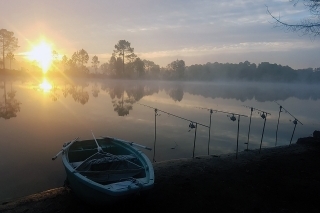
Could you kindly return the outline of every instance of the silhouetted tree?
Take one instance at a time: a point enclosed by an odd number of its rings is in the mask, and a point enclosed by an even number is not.
[[[150,76],[151,77],[158,78],[160,73],[160,66],[155,64],[153,61],[145,60],[143,60],[145,66],[145,70],[146,74]]]
[[[109,70],[109,66],[110,68],[109,63],[105,62],[107,63],[104,63],[100,65],[100,69],[102,72],[103,73],[107,75],[112,75],[112,73],[110,69]]]
[[[61,60],[62,63],[65,64],[68,62],[68,59],[66,55],[63,55],[62,59]]]
[[[95,71],[96,72],[97,72],[98,66],[100,62],[98,59],[98,58],[96,55],[92,57],[92,63],[91,61],[92,65],[92,66]]]
[[[16,59],[15,58],[14,56],[15,56],[12,52],[8,52],[10,53],[7,53],[6,58],[9,59],[10,65],[10,71],[11,69],[11,62]]]
[[[109,61],[109,69],[110,73],[111,73],[117,76],[118,77],[120,77],[122,73],[122,64],[123,66],[122,58],[119,57],[117,58],[113,56],[112,56]]]
[[[78,64],[79,63],[79,59],[78,52],[74,52],[71,58],[71,59],[74,64]]]
[[[80,70],[84,72],[88,72],[87,68],[83,65],[87,63],[89,59],[89,55],[88,54],[84,49],[80,49],[82,50],[75,52],[72,56],[72,61],[73,63],[78,65],[80,66]]]
[[[145,65],[143,61],[139,58],[136,58],[135,62],[134,60],[134,66],[135,70],[138,74],[138,75],[140,78],[144,76],[145,74]]]
[[[293,6],[295,6],[300,2],[298,1],[302,1],[305,7],[308,8],[309,12],[310,12],[310,16],[300,20],[300,23],[293,23],[283,22],[280,17],[276,17],[270,12],[268,8],[267,7],[267,11],[275,21],[276,26],[280,26],[283,27],[288,30],[293,32],[298,31],[302,32],[304,34],[308,34],[316,36],[320,36],[320,0],[288,0],[293,3]]]
[[[61,60],[61,63],[65,72],[66,69],[68,64],[68,59],[66,55],[64,55]]]
[[[75,60],[73,59],[75,58],[72,58],[68,60],[66,65],[68,66],[68,69],[66,70],[71,71],[77,70],[78,66],[77,68],[77,64]]]
[[[83,49],[81,49],[78,53],[78,59],[82,66],[88,62],[89,58],[89,56],[87,52]]]
[[[185,62],[182,60],[176,60],[167,65],[167,71],[170,79],[182,79],[184,78],[185,68]]]
[[[59,55],[57,51],[55,50],[53,50],[52,53],[52,57],[53,61],[57,61],[59,59]]]
[[[113,55],[114,56],[118,55],[118,56],[122,57],[122,65],[123,71],[122,69],[123,75],[125,72],[125,58],[130,61],[132,61],[137,57],[134,53],[134,48],[131,47],[129,42],[125,40],[119,40],[119,42],[115,45],[115,49]]]
[[[53,65],[51,70],[56,70],[60,69],[58,67],[61,62],[59,59],[59,53],[55,50],[53,50],[52,53],[52,63]]]
[[[14,33],[6,30],[7,29],[1,29],[0,32],[0,49],[2,52],[3,69],[5,70],[5,56],[6,52],[12,52],[19,47],[18,44],[18,39],[14,37]]]

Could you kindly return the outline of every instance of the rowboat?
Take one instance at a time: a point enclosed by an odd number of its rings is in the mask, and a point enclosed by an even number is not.
[[[62,149],[56,156],[51,159],[55,160],[61,154],[66,173],[69,186],[76,195],[83,200],[91,204],[96,204],[101,205],[110,204],[146,190],[150,190],[154,184],[154,172],[152,164],[149,159],[138,147],[150,150],[150,148],[131,142],[119,139],[108,137],[101,137],[100,139],[80,140],[76,139],[64,145]]]

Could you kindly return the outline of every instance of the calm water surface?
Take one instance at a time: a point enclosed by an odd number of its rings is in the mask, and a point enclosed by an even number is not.
[[[297,138],[311,135],[315,129],[319,129],[320,123],[319,105],[320,87],[315,85],[300,85],[253,83],[186,83],[176,82],[89,80],[78,79],[74,81],[42,79],[2,79],[0,81],[0,124],[1,144],[0,155],[0,203],[5,201],[52,188],[62,186],[65,179],[65,173],[60,157],[55,161],[50,160],[61,148],[62,144],[76,137],[83,139],[92,138],[91,129],[96,136],[111,136],[139,143],[153,148],[155,135],[155,115],[153,107],[161,110],[156,117],[156,154],[152,151],[142,151],[152,160],[161,161],[180,158],[191,158],[193,154],[193,148],[195,129],[189,129],[190,122],[173,116],[175,115],[198,123],[195,151],[195,156],[208,155],[208,140],[209,130],[210,112],[206,108],[250,116],[250,109],[244,106],[253,107],[272,114],[267,116],[262,148],[275,146],[276,127],[278,119],[279,107],[274,101],[280,104],[300,121],[303,125],[298,124],[292,141],[296,142]],[[228,114],[214,112],[212,116],[211,137],[209,149],[210,155],[217,155],[225,153],[232,153],[236,151],[238,121],[232,122]],[[288,113],[281,112],[277,145],[288,145],[294,128],[293,119]],[[259,149],[264,121],[257,111],[253,111],[249,145],[249,149]],[[246,150],[248,137],[249,117],[241,117],[239,125],[239,151]]]

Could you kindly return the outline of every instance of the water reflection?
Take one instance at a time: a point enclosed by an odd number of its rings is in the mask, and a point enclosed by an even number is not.
[[[75,102],[78,102],[82,104],[82,105],[86,104],[89,100],[89,95],[88,91],[85,90],[85,87],[89,86],[87,85],[78,86],[74,85],[71,85],[68,91],[70,95],[71,95]]]
[[[98,99],[101,90],[109,94],[114,111],[120,116],[127,116],[133,109],[133,105],[146,96],[150,96],[163,90],[174,102],[181,102],[185,94],[198,95],[207,98],[218,98],[239,100],[242,102],[249,100],[254,100],[261,102],[284,100],[293,97],[304,100],[316,100],[320,99],[320,88],[315,85],[276,84],[256,83],[202,83],[170,82],[144,81],[95,81],[91,84],[85,80],[73,81],[50,81],[43,79],[41,83],[37,85],[37,90],[41,91],[47,94],[51,97],[52,101],[56,101],[62,98],[72,97],[74,101],[83,105],[89,102],[91,96]],[[13,98],[10,98],[10,104],[14,103]],[[8,101],[4,96],[4,102]]]
[[[57,85],[52,82],[49,81],[45,78],[43,78],[41,82],[42,83],[37,84],[34,88],[34,90],[39,91],[49,96],[54,102],[58,100],[59,98],[59,93]]]
[[[40,91],[47,94],[51,97],[52,101],[57,101],[60,97],[61,92],[63,97],[67,98],[69,94],[73,99],[74,101],[82,104],[82,105],[86,104],[89,100],[89,92],[85,90],[89,85],[89,83],[59,83],[61,84],[51,81],[50,83],[45,77],[40,84],[34,88],[35,90]],[[98,97],[99,90],[97,86],[95,84],[93,87],[92,94],[94,97]]]
[[[167,91],[166,91],[169,96],[176,102],[176,101],[180,102],[183,98],[184,93],[182,85],[178,84],[179,85],[175,85],[171,88],[168,88]]]
[[[63,143],[77,136],[83,139],[91,138],[90,129],[98,135],[107,135],[153,147],[155,139],[155,116],[156,117],[156,157],[157,161],[192,157],[194,151],[195,156],[211,154],[216,155],[227,153],[233,153],[247,149],[249,118],[241,118],[238,131],[238,118],[234,122],[225,114],[207,111],[198,108],[210,108],[249,115],[250,111],[242,105],[257,107],[271,113],[266,123],[264,133],[264,121],[257,112],[253,110],[249,149],[259,149],[262,141],[262,148],[275,146],[279,106],[272,101],[276,100],[285,107],[305,125],[298,125],[293,139],[293,143],[297,138],[307,136],[319,127],[319,107],[320,87],[316,86],[276,84],[257,84],[251,83],[209,84],[184,82],[128,81],[113,81],[73,79],[73,81],[65,79],[54,80],[47,78],[52,88],[45,93],[39,86],[43,83],[43,78],[38,81],[27,79],[7,79],[7,83],[0,79],[0,95],[1,117],[10,117],[15,114],[20,116],[9,121],[0,118],[0,122],[3,127],[0,131],[1,136],[0,145],[7,149],[0,149],[1,162],[0,169],[7,172],[0,175],[0,200],[24,195],[60,186],[65,178],[62,164],[52,164],[50,157],[60,149]],[[289,145],[294,126],[288,113],[281,113],[278,140],[278,145]],[[160,117],[155,115],[154,111],[138,104],[145,104],[208,126],[212,116],[211,132],[205,127],[198,125],[196,140],[194,144],[195,129],[188,132],[189,122],[162,113]],[[151,160],[154,153],[145,151],[145,153]],[[30,175],[25,179],[26,169],[27,167]],[[26,190],[32,187],[32,192]]]
[[[285,100],[292,97],[305,100],[309,99],[316,100],[320,99],[320,87],[316,85],[296,84],[277,84],[263,83],[233,82],[228,83],[218,83],[214,84],[210,83],[191,83],[183,91],[195,95],[200,95],[206,97],[215,98],[234,99],[242,101],[250,100],[254,99],[260,102],[272,101],[279,100]]]
[[[114,109],[118,114],[120,116],[125,116],[129,114],[130,110],[134,109],[133,108],[133,104],[140,100],[145,96],[151,95],[159,91],[159,90],[158,86],[150,86],[142,84],[132,84],[132,82],[117,82],[116,84],[112,83],[107,83],[102,85],[102,90],[103,90],[109,93]]]
[[[12,82],[10,85],[10,91],[7,91],[7,85],[5,80],[4,80],[0,88],[3,89],[3,98],[0,102],[0,117],[4,118],[5,119],[9,119],[17,116],[17,112],[19,112],[21,103],[15,98],[16,94],[16,92],[12,87]]]
[[[98,97],[100,90],[97,84],[98,83],[94,83],[94,85],[92,87],[92,96],[96,98],[97,97]]]
[[[293,97],[300,99],[309,99],[316,100],[320,99],[320,88],[315,85],[278,84],[256,83],[194,83],[172,82],[153,82],[147,81],[143,82],[129,81],[109,81],[105,82],[101,82],[101,89],[105,91],[109,92],[111,99],[115,98],[122,99],[123,93],[126,93],[128,97],[133,97],[135,101],[138,101],[144,97],[158,92],[162,90],[166,92],[174,101],[182,102],[185,92],[194,95],[199,95],[204,97],[230,99],[234,99],[242,101],[250,100],[254,99],[260,102],[279,100],[284,100]],[[98,97],[99,89],[99,85],[96,81],[92,87],[92,97]]]

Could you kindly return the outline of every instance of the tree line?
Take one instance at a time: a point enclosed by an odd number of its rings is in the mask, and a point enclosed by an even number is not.
[[[113,53],[108,62],[100,64],[98,56],[94,55],[91,59],[91,66],[87,66],[90,58],[88,52],[83,49],[78,50],[69,57],[65,55],[59,58],[59,52],[52,50],[53,65],[48,73],[61,73],[73,76],[96,77],[100,77],[120,79],[147,79],[168,80],[191,81],[257,81],[280,82],[320,82],[320,68],[311,68],[295,70],[288,66],[284,66],[267,62],[263,62],[257,65],[248,61],[237,63],[239,64],[227,63],[214,63],[198,64],[186,66],[184,60],[174,60],[165,67],[161,67],[152,61],[140,58],[134,53],[134,49],[128,41],[120,39],[114,47]],[[9,61],[11,70],[11,62],[14,58],[13,51],[18,48],[18,39],[14,37],[14,33],[1,28],[0,33],[0,46],[2,54],[2,66],[4,71],[6,69],[5,62],[6,57]],[[32,69],[41,71],[35,64]]]
[[[98,56],[94,55],[91,61],[91,66],[87,67],[86,65],[89,61],[89,55],[86,50],[82,49],[73,53],[73,54],[69,59],[65,54],[61,60],[56,60],[53,62],[57,65],[52,68],[57,70],[57,66],[61,72],[61,69],[68,74],[77,74],[84,75],[88,74],[95,75],[99,74],[110,78],[140,79],[148,78],[152,78],[156,79],[160,77],[160,66],[151,61],[145,59],[143,60],[138,57],[134,52],[134,49],[128,41],[124,40],[119,40],[119,42],[114,46],[115,48],[112,55],[108,61],[108,62],[100,64]]]
[[[186,68],[186,73],[185,75],[187,80],[210,81],[220,80],[231,81],[254,81],[261,82],[259,81],[274,82],[301,83],[305,82],[312,83],[320,82],[320,68],[314,68],[298,69],[296,70],[288,66],[284,66],[267,62],[263,62],[257,65],[246,61],[237,64],[227,63],[224,64],[216,62],[214,63],[207,63],[203,65],[192,65]]]

